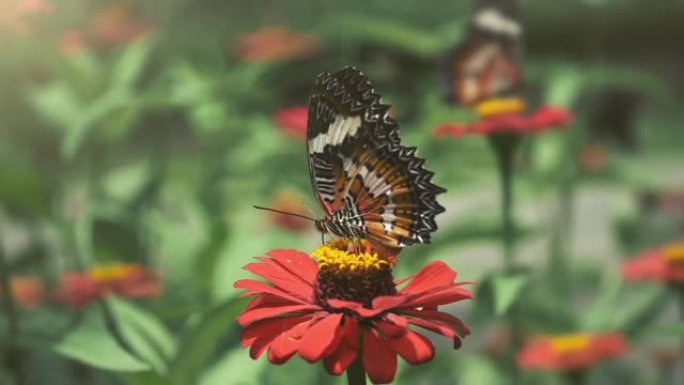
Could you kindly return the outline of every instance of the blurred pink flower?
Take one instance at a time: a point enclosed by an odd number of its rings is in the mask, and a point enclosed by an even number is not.
[[[4,28],[16,34],[25,34],[31,32],[31,28],[27,23],[25,18],[37,14],[45,14],[53,11],[54,7],[50,4],[45,3],[43,0],[21,0],[17,1],[7,0],[0,0],[0,29]]]
[[[144,266],[137,264],[118,264],[109,266],[94,268],[87,272],[74,272],[64,274],[60,279],[60,283],[55,297],[58,302],[66,303],[74,308],[82,308],[94,301],[102,298],[108,294],[112,294],[128,298],[154,298],[161,295],[162,289],[158,273]]]
[[[622,333],[612,332],[614,333],[581,333],[566,335],[545,336],[534,339],[517,353],[517,363],[522,369],[531,370],[570,371],[586,369],[604,360],[621,356],[627,353],[629,347]]]
[[[12,276],[10,279],[10,289],[13,301],[22,307],[29,309],[35,308],[41,304],[44,298],[44,287],[42,282],[39,278],[31,276]],[[0,288],[0,298],[4,295],[2,292],[2,288]]]
[[[680,242],[667,245],[657,249],[648,250],[622,263],[622,273],[625,279],[635,281],[646,280],[680,284],[684,284],[684,242]]]
[[[277,111],[274,119],[276,124],[282,131],[282,132],[291,137],[304,140],[307,134],[308,114],[308,106],[296,106],[289,108],[284,108]]]
[[[244,61],[266,62],[273,61],[299,59],[311,57],[318,53],[320,49],[320,43],[318,39],[315,35],[296,32],[286,26],[268,26],[251,33],[241,35],[236,39],[234,47],[235,53],[238,58]]]

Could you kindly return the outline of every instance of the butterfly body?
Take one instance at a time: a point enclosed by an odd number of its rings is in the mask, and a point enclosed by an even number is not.
[[[430,180],[433,174],[423,168],[424,159],[417,157],[415,148],[403,146],[399,137],[398,125],[388,113],[390,106],[382,103],[367,78],[359,71],[351,67],[347,67],[333,74],[325,73],[318,76],[313,87],[310,100],[307,139],[310,173],[312,186],[326,215],[323,219],[316,221],[316,227],[320,231],[346,238],[366,239],[376,246],[395,251],[403,247],[416,243],[429,243],[430,233],[437,228],[434,217],[445,209],[435,201],[435,196],[445,190],[433,184]]]

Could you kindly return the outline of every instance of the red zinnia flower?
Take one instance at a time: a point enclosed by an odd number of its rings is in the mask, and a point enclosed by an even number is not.
[[[314,35],[295,32],[287,26],[267,26],[255,32],[243,35],[237,38],[235,45],[235,51],[238,58],[245,61],[266,62],[281,60],[286,60],[307,58],[316,54],[320,48],[320,44],[318,38]]]
[[[284,134],[297,139],[305,139],[307,134],[308,114],[308,107],[304,106],[295,106],[297,107],[284,108],[277,111],[274,119],[277,126],[281,129]]]
[[[436,137],[450,136],[459,137],[467,135],[484,135],[496,133],[538,133],[556,127],[564,126],[570,123],[572,119],[572,114],[564,108],[552,106],[543,106],[531,114],[525,115],[525,104],[521,99],[514,98],[510,99],[494,99],[483,102],[476,107],[480,120],[469,124],[451,123],[445,123],[438,126],[434,131]]]
[[[13,301],[24,308],[31,309],[37,307],[43,301],[44,295],[44,287],[42,281],[36,277],[26,276],[12,276],[10,279],[10,289]],[[3,297],[2,289],[0,286],[0,297]]]
[[[656,249],[646,251],[635,257],[627,261],[623,262],[622,269],[623,276],[629,280],[648,280],[672,283],[677,284],[684,284],[684,242],[672,244]]]
[[[272,285],[252,279],[239,280],[234,287],[248,290],[244,295],[255,296],[237,320],[244,327],[241,339],[243,346],[251,346],[250,356],[255,359],[266,351],[269,361],[280,365],[296,354],[310,362],[323,360],[328,372],[335,375],[343,373],[357,358],[361,359],[372,382],[377,384],[392,382],[397,368],[397,354],[412,365],[430,361],[434,355],[434,347],[426,337],[410,329],[409,325],[421,327],[452,339],[456,348],[461,345],[461,339],[470,333],[468,328],[456,317],[438,310],[438,306],[471,298],[471,293],[462,287],[462,283],[455,283],[456,273],[442,262],[433,262],[411,277],[393,281],[391,264],[380,258],[365,241],[360,241],[366,252],[353,253],[347,240],[337,240],[321,246],[313,254],[314,260],[305,253],[292,250],[274,250],[257,262],[246,265],[245,269],[268,280]],[[403,288],[397,289],[396,285],[407,283]]]
[[[587,369],[600,361],[621,356],[627,352],[628,346],[622,334],[618,333],[580,333],[572,335],[544,336],[533,340],[519,351],[517,357],[518,366],[524,369],[537,370],[569,371]]]
[[[149,298],[158,297],[161,293],[161,286],[158,274],[153,270],[138,264],[120,264],[111,266],[94,268],[88,272],[68,273],[63,275],[60,279],[60,284],[56,296],[57,301],[66,303],[75,308],[81,308],[109,294],[113,294],[129,298]]]

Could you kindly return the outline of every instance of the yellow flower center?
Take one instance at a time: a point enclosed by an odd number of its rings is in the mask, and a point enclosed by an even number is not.
[[[551,341],[552,348],[557,354],[570,353],[584,350],[588,348],[590,343],[590,335],[585,333],[579,333],[575,334],[563,335],[559,336],[553,337],[552,336]]]
[[[477,104],[475,108],[477,113],[481,117],[488,117],[500,115],[520,113],[526,110],[527,107],[525,102],[521,99],[516,97],[508,97],[506,98],[494,98],[485,100]]]
[[[363,240],[337,239],[320,246],[311,254],[317,261],[319,269],[317,276],[316,291],[316,303],[330,311],[340,311],[328,307],[328,299],[336,299],[357,302],[370,309],[373,299],[385,295],[396,295],[396,289],[392,272],[392,265],[375,252],[367,241]]]
[[[318,247],[312,254],[317,261],[320,270],[330,270],[342,273],[373,270],[379,270],[385,267],[389,267],[388,261],[381,258],[378,253],[374,251],[366,240],[337,239],[329,242]]]
[[[104,266],[96,267],[90,270],[89,274],[94,281],[99,282],[103,282],[114,281],[126,277],[130,272],[136,268],[137,264],[115,264],[117,265]]]
[[[671,244],[662,248],[662,252],[666,260],[670,262],[684,262],[684,242],[677,243]]]

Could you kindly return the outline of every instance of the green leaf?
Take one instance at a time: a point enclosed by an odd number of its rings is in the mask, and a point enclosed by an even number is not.
[[[168,363],[175,354],[176,348],[176,342],[164,325],[158,318],[139,307],[116,297],[110,296],[105,301],[112,311],[123,338],[132,350],[142,359],[147,362],[154,371],[162,375],[168,373]]]
[[[496,276],[492,279],[492,283],[494,294],[494,301],[495,313],[497,316],[501,316],[506,313],[511,306],[515,303],[521,291],[529,281],[529,276],[524,273],[517,273],[512,275],[502,275]]]
[[[150,38],[138,39],[134,44],[130,45],[116,63],[112,70],[111,79],[111,86],[122,89],[128,89],[134,85],[138,80],[143,70],[150,53],[153,46],[153,39]]]
[[[657,325],[649,328],[644,332],[649,333],[655,334],[674,337],[684,337],[684,322],[680,323],[661,325]]]
[[[141,191],[145,185],[149,180],[150,166],[148,161],[136,161],[117,168],[107,174],[103,181],[103,186],[110,197],[122,202],[128,202],[136,197]]]
[[[629,305],[618,307],[615,308],[615,321],[612,329],[621,330],[627,334],[637,334],[644,330],[644,326],[656,318],[664,307],[667,301],[666,293],[662,286],[649,286],[643,289],[637,294],[635,293],[629,301]]]
[[[76,329],[66,335],[59,341],[53,344],[51,348],[58,354],[100,369],[127,372],[134,372],[148,370],[150,366],[132,355],[119,345],[106,326],[102,312],[97,308],[90,308]]]
[[[494,365],[494,363],[484,358],[476,356],[467,356],[463,355],[459,361],[458,366],[460,369],[458,372],[459,384],[503,384],[507,383],[503,373]]]
[[[246,300],[241,298],[233,298],[213,307],[204,313],[195,325],[186,330],[181,340],[177,354],[170,369],[170,377],[176,385],[195,384],[203,369],[207,364],[210,358],[215,352],[222,339],[231,329],[235,330],[237,326],[234,320],[239,313],[246,305]],[[240,369],[233,373],[240,373],[240,376],[228,376],[233,378],[244,377]],[[235,346],[239,345],[236,341]]]
[[[263,356],[258,360],[251,359],[247,350],[238,347],[227,354],[216,364],[205,372],[202,376],[199,385],[250,385],[257,384],[260,373],[268,367],[269,363]]]

